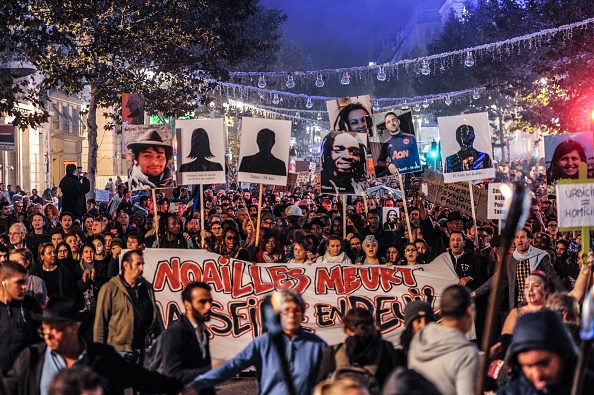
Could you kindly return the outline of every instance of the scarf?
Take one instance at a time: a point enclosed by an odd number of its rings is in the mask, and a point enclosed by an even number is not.
[[[532,246],[530,246],[525,254],[520,253],[516,248],[513,253],[513,258],[519,261],[528,260],[531,272],[537,269],[538,265],[544,256],[549,255],[544,251],[539,249]]]
[[[152,188],[174,186],[173,174],[170,168],[166,166],[162,174],[158,177],[150,177],[141,172],[139,165],[134,165],[129,174],[130,184],[132,189],[143,189],[143,186],[148,186]]]

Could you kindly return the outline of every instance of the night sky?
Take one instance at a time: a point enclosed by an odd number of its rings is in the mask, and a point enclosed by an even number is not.
[[[376,61],[384,40],[388,40],[396,35],[406,22],[406,17],[417,2],[411,0],[262,0],[262,4],[269,7],[282,10],[288,17],[284,27],[286,37],[301,47],[310,58],[314,69],[348,67],[365,65],[372,61]]]

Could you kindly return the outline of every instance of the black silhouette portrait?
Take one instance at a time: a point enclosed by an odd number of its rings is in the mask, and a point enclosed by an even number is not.
[[[479,151],[473,148],[474,141],[476,136],[473,127],[470,125],[463,124],[456,129],[456,140],[460,146],[460,150],[456,153],[446,157],[446,167],[445,172],[448,173],[472,170],[476,170],[490,168],[493,166],[490,156],[487,153]]]
[[[192,132],[191,143],[191,149],[187,158],[193,159],[193,161],[181,165],[179,169],[180,172],[195,172],[218,171],[223,171],[223,168],[220,163],[212,162],[207,160],[214,157],[211,151],[210,146],[209,137],[204,128],[197,128]]]
[[[275,136],[275,132],[266,128],[258,132],[256,141],[260,152],[250,156],[245,156],[242,160],[239,168],[239,172],[255,173],[282,176],[286,176],[287,174],[286,166],[285,162],[275,157],[271,152],[276,141]]]

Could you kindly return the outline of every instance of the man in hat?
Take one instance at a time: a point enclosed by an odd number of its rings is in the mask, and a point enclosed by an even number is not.
[[[66,167],[66,174],[60,182],[59,186],[62,192],[62,206],[60,207],[66,208],[76,217],[81,218],[86,211],[86,205],[85,196],[90,190],[90,183],[88,178],[83,174],[77,174],[77,167],[73,164],[68,164]]]
[[[132,387],[137,390],[153,393],[177,394],[183,389],[183,385],[176,380],[141,368],[127,362],[110,346],[96,343],[88,343],[78,334],[82,319],[81,313],[77,312],[77,302],[72,298],[57,296],[50,300],[43,313],[41,331],[45,342],[25,348],[18,357],[4,381],[8,394],[48,394],[50,384],[55,375],[65,369],[75,366],[88,366],[106,380],[108,394],[124,394],[124,389]]]
[[[133,153],[133,166],[129,173],[130,183],[130,188],[134,190],[143,189],[146,187],[152,188],[173,187],[174,183],[173,173],[167,165],[169,161],[173,159],[173,147],[169,144],[165,143],[159,133],[154,129],[149,129],[136,141],[127,145],[127,148]]]

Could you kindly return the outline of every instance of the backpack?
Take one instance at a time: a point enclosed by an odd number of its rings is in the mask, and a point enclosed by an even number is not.
[[[346,353],[346,348],[343,343],[333,346],[335,353],[335,357],[336,369],[330,377],[331,382],[343,378],[348,378],[357,382],[368,389],[370,395],[380,395],[380,385],[375,375],[379,367],[382,352],[378,352],[373,364],[361,366],[357,364],[351,364]]]

